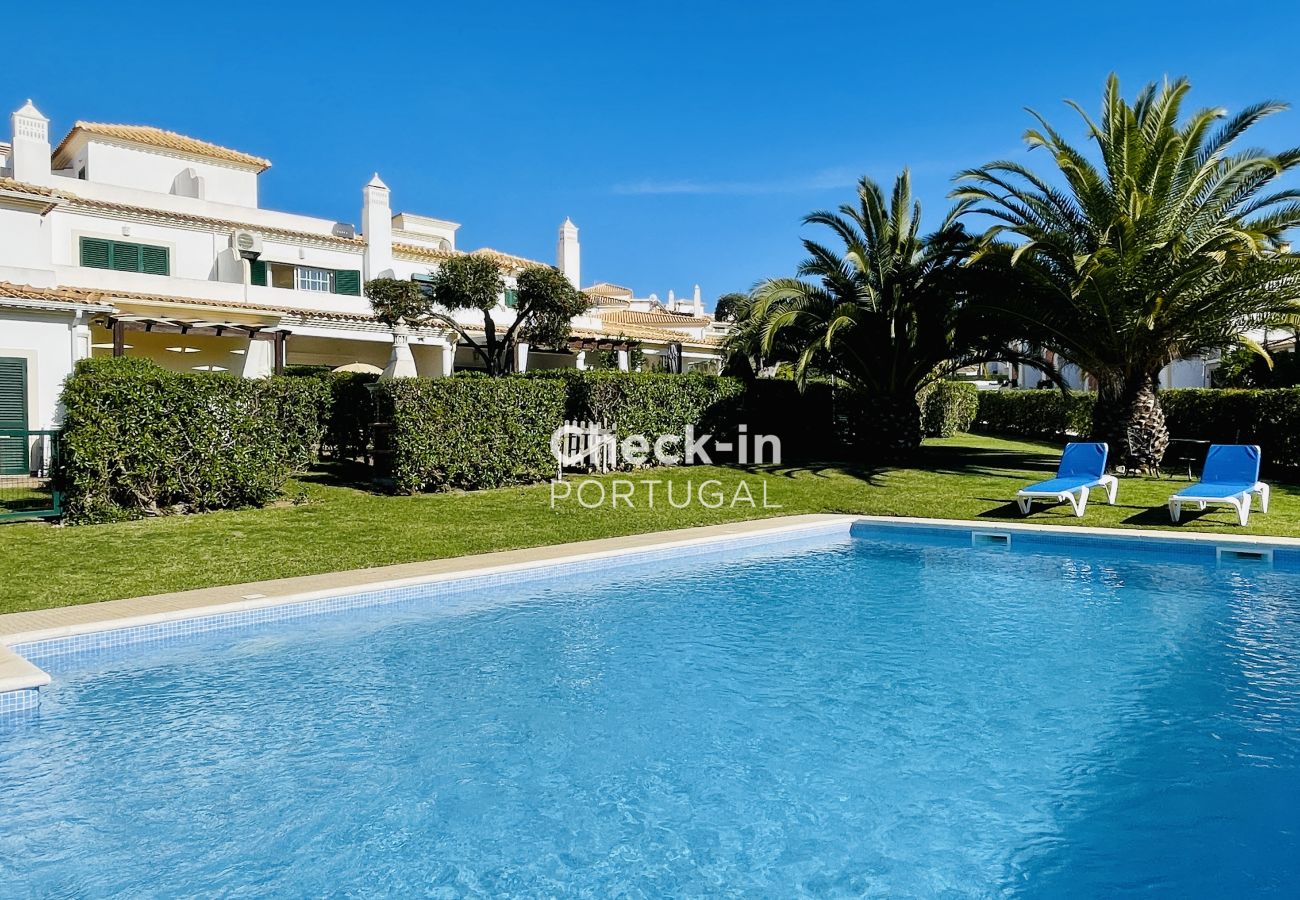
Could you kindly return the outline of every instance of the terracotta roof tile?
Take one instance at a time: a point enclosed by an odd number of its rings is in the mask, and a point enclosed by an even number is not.
[[[227,230],[250,230],[267,237],[295,240],[309,240],[341,246],[361,247],[365,245],[364,237],[344,238],[330,234],[302,231],[160,209],[92,199],[69,192],[0,177],[0,189],[65,201],[75,208],[140,216]]]
[[[602,319],[609,323],[647,325],[659,327],[704,327],[712,323],[713,319],[706,317],[696,317],[692,315],[654,312],[625,311],[620,310],[601,314]]]
[[[93,288],[71,287],[46,288],[0,282],[0,298],[102,306],[107,310],[122,302],[189,306],[251,314],[293,315],[340,321],[354,321],[363,322],[376,321],[373,315],[329,310],[318,310],[276,305],[246,304],[241,302],[128,291],[112,291]]]
[[[53,156],[57,158],[78,132],[106,137],[255,167],[261,172],[272,166],[269,160],[173,132],[150,126],[112,124],[78,121],[60,143]]]

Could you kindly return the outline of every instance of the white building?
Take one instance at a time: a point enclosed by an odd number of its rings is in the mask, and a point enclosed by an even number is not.
[[[456,253],[458,223],[392,210],[390,190],[376,174],[363,188],[359,226],[261,208],[258,178],[271,164],[265,159],[152,127],[77,123],[56,146],[51,146],[48,120],[29,102],[12,116],[12,144],[0,144],[0,430],[49,428],[57,424],[59,387],[77,360],[92,355],[142,355],[176,371],[225,371],[259,378],[286,364],[387,366],[403,341],[375,319],[361,289],[366,280],[382,276],[421,280]],[[566,348],[522,348],[520,362],[525,367],[586,366],[598,357],[626,367],[632,347],[656,357],[674,352],[717,371],[722,361],[717,337],[704,329],[665,329],[632,323],[607,323],[597,310],[574,321],[574,342]],[[415,328],[409,336],[410,362],[418,375],[436,377],[479,364],[448,328]],[[486,248],[473,251],[497,260],[508,284],[494,320],[509,325],[515,275],[538,262]],[[580,282],[580,247],[577,227],[567,219],[560,229],[556,263],[576,287]],[[462,322],[471,330],[483,320],[468,313]]]
[[[718,321],[704,311],[699,284],[694,286],[692,300],[678,299],[671,289],[665,304],[653,293],[645,298],[636,298],[632,289],[603,282],[584,289],[593,302],[592,312],[599,320],[605,333],[634,335],[657,331],[660,340],[643,350],[649,369],[663,369],[669,366],[666,349],[658,345],[666,335],[681,342],[681,369],[687,371],[717,371],[717,346],[725,340],[732,327],[729,323]]]

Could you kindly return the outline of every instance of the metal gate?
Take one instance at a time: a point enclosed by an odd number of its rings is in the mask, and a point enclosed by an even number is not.
[[[59,452],[59,432],[52,430],[0,429],[0,458],[5,464],[0,470],[0,521],[24,518],[56,517],[62,514],[62,498],[54,483],[54,474]]]

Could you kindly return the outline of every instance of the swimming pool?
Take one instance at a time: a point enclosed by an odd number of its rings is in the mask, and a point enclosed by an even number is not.
[[[1214,545],[870,525],[629,559],[411,592],[381,604],[119,646],[49,642],[18,648],[54,676],[37,713],[0,726],[0,883],[6,896],[588,895],[817,894],[1092,896],[1144,892],[1192,897],[1287,893],[1300,875],[1300,551],[1223,556]]]

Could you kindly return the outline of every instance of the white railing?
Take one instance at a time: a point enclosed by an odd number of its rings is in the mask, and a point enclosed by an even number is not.
[[[564,420],[560,448],[561,457],[558,461],[557,478],[562,477],[564,467],[577,468],[603,473],[613,470],[616,465],[616,432],[613,426],[602,422]]]

